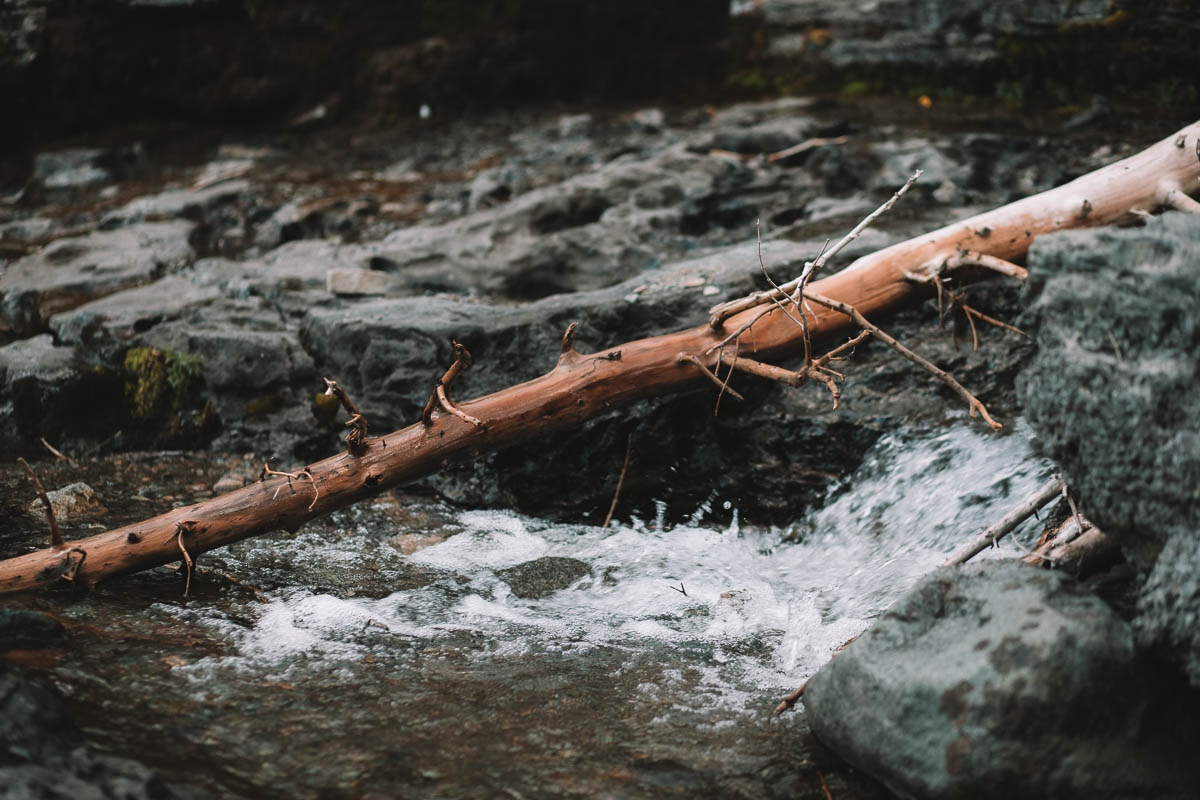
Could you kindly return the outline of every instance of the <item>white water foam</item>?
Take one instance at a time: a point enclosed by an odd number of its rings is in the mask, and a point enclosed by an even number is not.
[[[748,700],[747,687],[792,687],[820,667],[841,644],[855,635],[949,553],[1037,487],[1048,473],[1048,464],[1032,456],[1021,424],[1013,436],[987,436],[965,426],[923,435],[899,433],[882,436],[845,487],[822,508],[782,528],[748,528],[735,522],[721,529],[701,526],[702,509],[687,524],[667,528],[661,508],[650,525],[637,520],[611,527],[553,524],[504,511],[473,511],[457,516],[462,532],[410,556],[410,562],[446,571],[460,577],[378,599],[340,599],[296,589],[275,594],[249,628],[216,617],[210,620],[236,647],[237,655],[206,659],[184,668],[199,675],[211,669],[295,669],[297,663],[354,659],[379,649],[362,635],[376,630],[427,641],[465,630],[480,634],[489,644],[469,657],[486,659],[538,653],[577,653],[601,646],[635,652],[651,643],[687,643],[707,648],[708,660],[691,679],[693,694],[714,704],[741,708]],[[586,561],[593,573],[548,597],[537,600],[516,598],[495,571],[548,555]],[[1019,547],[1004,543],[998,554],[1016,555]]]

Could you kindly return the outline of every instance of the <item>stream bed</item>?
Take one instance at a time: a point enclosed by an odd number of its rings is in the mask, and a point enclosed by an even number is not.
[[[896,431],[880,437],[852,478],[832,490],[825,505],[782,527],[742,526],[735,500],[713,497],[682,522],[661,503],[616,520],[610,527],[554,522],[496,510],[463,510],[394,492],[313,522],[294,535],[278,533],[204,554],[185,598],[181,574],[166,567],[108,582],[83,598],[60,592],[20,601],[60,617],[71,633],[67,650],[41,665],[65,695],[93,747],[147,763],[184,797],[430,797],[669,796],[824,797],[823,782],[840,798],[888,795],[819,747],[800,712],[774,717],[773,706],[964,540],[1041,484],[1050,465],[1032,454],[1023,423],[1006,435],[990,435],[965,421],[949,427]],[[1037,532],[1033,521],[988,556],[1016,554]],[[203,472],[203,457],[182,459],[175,480]],[[121,476],[101,495],[120,509]],[[193,502],[185,487],[172,495],[179,502]],[[25,521],[32,542],[38,525]]]

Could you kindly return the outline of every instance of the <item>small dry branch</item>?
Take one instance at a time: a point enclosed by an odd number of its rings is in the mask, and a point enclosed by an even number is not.
[[[353,454],[361,452],[368,433],[368,424],[364,416],[355,406],[344,389],[335,381],[324,378],[326,386],[325,395],[336,397],[350,417],[346,424],[351,429],[346,438],[348,449]]]
[[[962,564],[989,547],[994,547],[1000,538],[1008,534],[1022,522],[1061,493],[1066,485],[1059,476],[1055,475],[1045,484],[1008,513],[999,521],[986,529],[974,539],[943,562],[943,567]]]
[[[854,307],[827,297],[811,290],[806,290],[804,296],[816,303],[849,316],[857,325],[868,331],[907,359],[929,372],[957,393],[968,403],[969,413],[972,417],[977,413],[994,431],[1003,428],[1000,423],[992,419],[983,403],[967,390],[951,375],[920,356],[880,329],[868,320]]]
[[[602,524],[600,528],[607,528],[611,522],[617,506],[629,464],[632,448],[632,433],[628,435],[625,455],[615,491],[610,506]]]
[[[66,545],[60,529],[57,523],[51,502],[42,481],[24,458],[19,458],[20,463],[24,466],[34,483],[39,497],[43,504],[49,529],[52,549],[59,550],[65,549]]]
[[[471,365],[472,357],[465,346],[452,340],[452,344],[455,354],[455,361],[439,381],[426,404],[422,414],[422,422],[427,427],[432,424],[432,412],[436,406],[466,422],[480,428],[486,427],[481,420],[465,413],[456,407],[449,399],[447,389],[462,371]],[[568,327],[563,340],[563,353],[572,348],[572,340],[575,323]]]

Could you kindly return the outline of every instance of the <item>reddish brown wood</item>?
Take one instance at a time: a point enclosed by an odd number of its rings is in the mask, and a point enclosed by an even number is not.
[[[556,366],[546,375],[458,406],[462,411],[485,422],[482,428],[444,411],[434,411],[429,425],[419,423],[383,436],[366,439],[357,454],[343,453],[307,466],[313,483],[276,476],[211,500],[175,509],[145,521],[72,542],[70,551],[47,549],[0,561],[0,594],[54,585],[67,574],[84,583],[181,559],[180,538],[192,556],[229,543],[276,529],[296,530],[307,520],[458,463],[525,440],[576,425],[596,414],[640,400],[704,385],[705,377],[680,354],[699,356],[762,309],[753,306],[727,319],[719,330],[705,325],[667,335],[631,342],[590,356],[575,352],[567,338]],[[1193,195],[1200,187],[1200,170],[1195,149],[1200,123],[1194,123],[1138,154],[1052,190],[919,236],[862,258],[838,274],[813,283],[812,290],[852,306],[869,317],[900,306],[921,291],[903,276],[970,251],[1010,261],[1022,259],[1034,237],[1057,230],[1108,224],[1135,211],[1151,211],[1178,203],[1178,193]],[[758,360],[783,358],[803,348],[799,327],[776,309],[742,337],[740,352]],[[847,317],[825,308],[816,308],[812,332],[825,335],[847,327]]]

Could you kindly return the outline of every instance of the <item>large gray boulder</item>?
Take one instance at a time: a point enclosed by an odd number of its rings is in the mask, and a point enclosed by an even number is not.
[[[987,561],[960,569],[942,568],[927,576],[856,641],[809,680],[804,698],[812,731],[839,754],[903,796],[926,798],[1191,798],[1200,779],[1193,756],[1198,742],[1185,693],[1160,679],[1139,657],[1131,627],[1095,596],[1080,590],[1070,578],[1014,562]]]
[[[1061,464],[1068,482],[1079,491],[1084,512],[1103,529],[1119,536],[1124,549],[1148,575],[1140,596],[1137,626],[1143,643],[1162,647],[1186,669],[1194,686],[1200,686],[1200,422],[1200,268],[1200,218],[1170,212],[1141,228],[1069,232],[1036,240],[1030,254],[1029,313],[1025,325],[1038,336],[1039,352],[1022,376],[1019,390],[1044,451]]]

